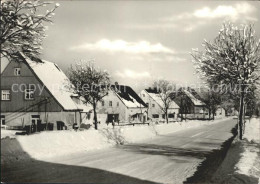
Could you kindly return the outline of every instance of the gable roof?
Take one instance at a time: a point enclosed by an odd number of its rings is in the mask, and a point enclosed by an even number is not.
[[[146,93],[157,103],[158,103],[158,104],[162,109],[164,106],[164,104],[160,96],[159,97],[159,93],[158,91],[154,89],[155,90],[151,89],[145,89]],[[170,107],[168,108],[172,109],[175,109],[180,107],[172,100],[171,104],[170,102]]]
[[[131,108],[138,108],[143,107],[141,108],[145,108],[148,106],[145,103],[136,93],[131,87],[123,85],[111,85],[111,89],[115,92],[120,99],[126,106],[126,107]]]
[[[190,99],[194,105],[199,106],[204,106],[205,104],[205,103],[195,97],[192,93],[187,90],[184,89],[183,91]]]
[[[64,110],[70,111],[83,110],[81,107],[76,104],[71,97],[73,94],[67,87],[70,83],[68,78],[67,77],[58,66],[57,64],[48,61],[42,60],[42,62],[38,62],[32,61],[32,60],[21,53],[21,54],[24,59],[24,61],[43,84],[45,87],[51,94],[54,98],[61,106]]]

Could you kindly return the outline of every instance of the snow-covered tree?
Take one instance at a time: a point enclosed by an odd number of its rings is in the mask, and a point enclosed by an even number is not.
[[[158,92],[158,94],[157,95],[162,102],[162,108],[161,106],[163,113],[164,111],[166,121],[168,124],[168,111],[170,107],[173,102],[174,95],[175,85],[166,80],[160,79],[162,80],[155,81],[153,85],[154,88],[157,88]]]
[[[239,86],[238,94],[240,99],[239,120],[238,122],[239,126],[239,138],[242,139],[243,121],[244,105],[245,97],[247,93],[247,89],[252,85],[259,79],[260,49],[260,40],[257,40],[255,36],[255,32],[252,25],[242,25],[240,28],[236,27],[231,23],[225,23],[220,31],[218,35],[213,42],[209,42],[205,40],[203,44],[204,51],[194,50],[192,54],[194,60],[195,66],[199,74],[203,77],[210,83],[230,85],[235,86]]]
[[[1,46],[0,49],[1,57],[7,57],[10,61],[15,60],[20,57],[19,53],[22,52],[27,56],[31,58],[39,58],[38,56],[40,53],[42,42],[46,35],[45,34],[46,26],[43,24],[46,22],[50,22],[55,10],[59,5],[58,3],[50,10],[43,12],[46,6],[52,3],[48,2],[36,1],[14,0],[7,0],[1,1],[0,20],[0,42]]]
[[[98,129],[97,114],[96,110],[98,102],[100,102],[104,96],[105,97],[108,93],[108,92],[110,85],[110,79],[109,75],[107,71],[103,71],[100,69],[96,68],[93,64],[94,63],[88,63],[76,65],[71,67],[68,73],[69,73],[69,78],[73,86],[72,88],[77,95],[84,98],[86,102],[91,104],[93,108],[94,116],[94,121],[95,129]]]

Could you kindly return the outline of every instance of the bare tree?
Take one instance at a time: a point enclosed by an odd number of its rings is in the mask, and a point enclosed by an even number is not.
[[[45,13],[39,13],[43,8],[52,3],[48,2],[36,1],[14,0],[8,0],[4,1],[1,1],[0,20],[1,20],[0,35],[0,41],[1,45],[0,49],[1,57],[7,57],[10,61],[15,60],[20,57],[19,53],[22,52],[27,56],[31,58],[37,58],[40,53],[42,42],[46,35],[45,34],[46,26],[44,26],[44,22],[52,22],[51,19],[54,14],[55,9],[59,6],[58,2],[53,9],[49,10]]]
[[[91,63],[87,63],[73,66],[72,65],[69,71],[69,78],[73,86],[74,91],[79,97],[83,97],[86,101],[86,103],[90,103],[92,105],[94,113],[94,119],[95,129],[98,129],[97,114],[96,110],[98,102],[100,102],[104,96],[106,96],[110,87],[109,85],[110,83],[110,78],[108,73],[97,68]]]
[[[221,96],[221,95],[218,91],[217,89],[213,89],[212,85],[210,85],[211,87],[205,91],[204,89],[204,91],[202,90],[200,94],[202,98],[202,100],[206,105],[206,106],[209,111],[209,119],[213,118],[214,121],[216,111],[218,107],[219,106],[220,106],[222,101]]]
[[[153,87],[157,89],[158,93],[157,95],[160,100],[161,100],[162,104],[160,104],[163,112],[164,112],[165,117],[167,124],[168,122],[168,111],[170,107],[173,102],[173,97],[175,86],[172,85],[169,81],[165,80],[159,80],[154,82]]]
[[[260,48],[260,41],[258,41],[254,35],[255,33],[252,25],[244,25],[239,28],[235,27],[232,23],[223,24],[223,28],[219,32],[218,36],[215,38],[213,42],[204,41],[203,47],[205,51],[201,52],[195,50],[192,54],[197,71],[210,83],[221,84],[226,84],[239,85],[239,90],[238,94],[240,98],[240,102],[239,119],[238,123],[239,125],[239,138],[242,139],[244,104],[245,96],[247,92],[248,87],[256,82],[259,78]]]

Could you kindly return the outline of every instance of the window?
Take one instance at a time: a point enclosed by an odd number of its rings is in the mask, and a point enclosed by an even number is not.
[[[90,120],[91,116],[91,114],[89,113],[87,113],[86,118],[88,120]]]
[[[10,90],[2,90],[1,93],[1,98],[3,101],[7,101],[10,100]]]
[[[16,76],[20,76],[21,74],[21,68],[14,68],[14,75]]]
[[[112,101],[109,101],[109,106],[112,107]]]
[[[34,98],[34,91],[35,91],[33,87],[28,87],[30,88],[25,89],[25,100],[33,100]]]
[[[170,118],[175,118],[175,113],[172,113],[167,116]]]
[[[162,114],[162,118],[165,119],[165,114]]]
[[[117,106],[119,106],[119,102],[117,102]]]
[[[40,115],[31,115],[31,121],[32,125],[38,125],[36,124],[40,122]]]
[[[1,126],[4,125],[5,125],[5,116],[3,115],[0,116]]]
[[[143,94],[143,97],[145,97],[145,94]]]
[[[104,101],[101,102],[102,104],[103,107],[105,104],[105,102]]]
[[[152,117],[155,118],[159,118],[159,115],[157,114],[153,114]]]
[[[155,104],[152,104],[152,107],[155,107]]]
[[[146,103],[146,104],[149,109],[149,103]]]

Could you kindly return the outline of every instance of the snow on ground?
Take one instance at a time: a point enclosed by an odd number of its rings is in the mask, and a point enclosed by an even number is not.
[[[145,140],[154,138],[158,135],[162,135],[171,133],[188,128],[206,125],[219,122],[224,120],[208,121],[197,121],[193,120],[195,121],[179,122],[167,124],[161,124],[157,125],[153,124],[149,125],[121,126],[115,126],[115,128],[109,127],[105,127],[101,128],[97,131],[93,129],[78,131],[71,130],[65,131],[47,131],[30,135],[19,136],[15,136],[23,150],[27,153],[32,157],[36,159],[41,159],[65,155],[72,154],[76,152],[82,152],[106,148],[118,144],[133,143]]]
[[[41,159],[45,157],[50,157],[71,154],[77,152],[95,150],[105,148],[116,144],[113,143],[104,136],[98,131],[93,130],[81,131],[77,132],[73,130],[71,131],[47,131],[27,136],[17,136],[17,139],[24,151],[28,153],[32,157],[36,159]]]
[[[16,133],[17,132],[21,132],[16,130],[11,130],[1,129],[1,139],[9,137],[10,138],[14,138]]]
[[[246,122],[245,128],[245,132],[244,137],[245,138],[250,142],[260,143],[260,119],[256,118],[252,118],[251,120]]]
[[[247,141],[243,141],[242,144],[244,150],[241,155],[241,157],[239,161],[236,165],[237,171],[235,172],[249,176],[253,176],[259,178],[259,183],[260,181],[260,131],[260,119],[254,118],[251,119],[251,120],[246,123],[244,137]]]

